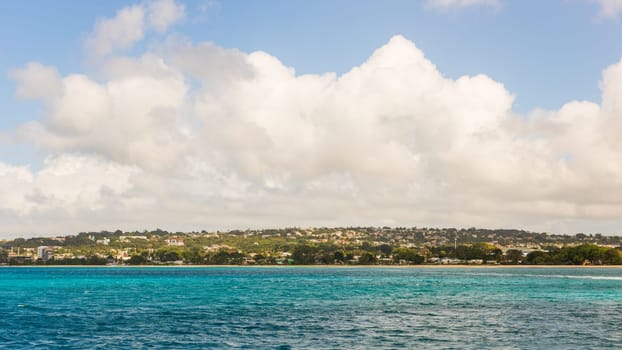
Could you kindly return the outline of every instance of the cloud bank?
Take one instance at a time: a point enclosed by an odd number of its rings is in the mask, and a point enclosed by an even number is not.
[[[34,62],[11,71],[18,98],[43,102],[46,118],[26,123],[14,131],[13,140],[33,145],[48,156],[41,169],[0,163],[0,235],[73,233],[77,231],[109,229],[137,230],[157,228],[173,230],[320,225],[385,225],[515,227],[559,232],[598,231],[612,232],[622,221],[622,142],[619,137],[622,131],[622,60],[602,71],[602,102],[571,101],[558,110],[536,110],[523,116],[512,112],[513,96],[502,84],[485,75],[467,76],[447,79],[414,43],[398,34],[377,50],[364,62],[344,74],[300,75],[267,52],[247,53],[207,43],[167,40],[159,47],[135,57],[112,54],[126,45],[123,40],[100,46],[88,40],[86,45],[98,54],[107,53],[94,76],[76,73],[61,76],[55,68]],[[161,1],[172,14],[145,20],[151,4],[125,8],[113,19],[98,22],[94,38],[111,38],[122,32],[131,43],[141,36],[116,30],[137,18],[159,30],[180,18],[184,10],[173,2]]]

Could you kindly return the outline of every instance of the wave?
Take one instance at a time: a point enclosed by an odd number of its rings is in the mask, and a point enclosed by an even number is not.
[[[579,279],[602,280],[613,280],[622,281],[622,276],[610,276],[588,275],[579,275],[557,274],[527,274],[497,273],[473,273],[469,275],[484,276],[512,277],[524,277],[547,278],[558,278]]]

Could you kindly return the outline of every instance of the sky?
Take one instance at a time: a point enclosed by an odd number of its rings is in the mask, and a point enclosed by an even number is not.
[[[0,122],[0,238],[69,234],[85,231],[166,229],[171,231],[320,226],[394,226],[514,228],[572,234],[579,232],[622,234],[622,97],[622,0],[468,0],[376,1],[164,0],[87,2],[75,0],[0,2]]]

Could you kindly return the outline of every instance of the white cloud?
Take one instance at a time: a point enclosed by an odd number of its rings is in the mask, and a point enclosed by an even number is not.
[[[124,7],[116,13],[115,17],[100,19],[96,24],[92,32],[88,37],[86,43],[86,49],[89,56],[94,57],[100,57],[108,55],[118,51],[126,50],[130,48],[145,37],[146,32],[151,29],[161,33],[166,31],[170,26],[184,18],[185,14],[185,8],[183,4],[179,4],[172,0],[156,0],[144,4],[140,4]]]
[[[99,20],[95,26],[86,43],[86,47],[89,54],[97,57],[106,55],[118,50],[124,50],[129,48],[144,38],[144,7],[139,5],[125,7],[118,11],[114,18],[108,18]]]
[[[599,0],[599,2],[601,6],[601,12],[603,16],[610,17],[617,17],[618,15],[622,10],[622,0]]]
[[[183,108],[187,88],[182,76],[164,66],[161,60],[148,54],[139,60],[120,59],[111,61],[106,70],[111,77],[108,82],[101,84],[86,76],[75,74],[62,78],[62,93],[53,98],[49,97],[47,105],[48,117],[43,124],[33,122],[22,126],[21,132],[41,147],[59,152],[68,151],[91,152],[102,154],[115,161],[136,164],[150,169],[171,167],[184,145],[185,138],[183,129],[184,121],[180,113]],[[18,79],[19,88],[29,91]]]
[[[174,0],[158,0],[150,3],[148,7],[148,17],[150,26],[159,32],[165,32],[169,26],[179,21],[185,17],[185,5],[176,3]]]
[[[0,163],[0,195],[4,199],[0,205],[0,218],[2,218],[2,234],[9,235],[67,233],[104,226],[114,225],[119,216],[110,214],[116,212],[120,213],[133,210],[132,203],[138,199],[125,199],[132,191],[131,177],[141,173],[138,168],[114,163],[95,156],[65,154],[47,158],[41,171],[32,171],[26,167],[17,167]]]
[[[41,98],[46,104],[46,119],[23,125],[15,136],[51,155],[40,171],[0,164],[0,194],[7,199],[0,209],[3,231],[45,228],[57,233],[68,229],[140,229],[158,227],[176,230],[205,228],[357,224],[444,225],[586,230],[590,227],[617,227],[622,209],[622,186],[621,123],[622,61],[603,71],[601,104],[575,100],[554,111],[534,111],[523,117],[512,112],[513,95],[501,84],[484,75],[447,79],[411,41],[397,35],[362,64],[344,74],[300,75],[266,52],[246,53],[208,43],[169,43],[161,55],[146,53],[140,57],[110,57],[102,63],[97,79],[76,73],[61,77],[51,68],[30,65],[14,72],[20,97]],[[47,73],[34,80],[37,69]]]
[[[500,0],[427,0],[427,4],[434,7],[442,9],[460,8],[464,8],[474,6],[488,6],[496,8],[500,8],[501,4]]]
[[[118,164],[106,161],[96,156],[85,156],[64,154],[47,158],[41,171],[35,172],[26,167],[11,166],[0,162],[0,192],[3,198],[0,209],[15,210],[18,215],[28,215],[40,211],[60,209],[75,213],[79,208],[96,211],[106,206],[105,197],[121,196],[132,188],[129,182],[129,177],[138,172],[137,168]]]
[[[61,78],[57,70],[53,67],[47,67],[35,62],[27,64],[23,69],[14,69],[9,71],[9,76],[14,79],[19,81],[20,83],[16,92],[16,96],[21,99],[36,99],[41,98],[54,97],[61,93],[62,87],[60,82]]]

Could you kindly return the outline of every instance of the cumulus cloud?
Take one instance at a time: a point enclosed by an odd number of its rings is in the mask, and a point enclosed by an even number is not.
[[[144,6],[136,5],[125,7],[118,11],[114,18],[108,18],[99,20],[95,26],[93,31],[88,38],[86,44],[87,51],[92,55],[97,56],[103,56],[118,50],[128,49],[138,41],[142,40],[144,36]]]
[[[16,92],[16,96],[21,99],[27,99],[50,98],[57,96],[61,91],[62,87],[60,82],[61,78],[56,68],[47,66],[34,62],[27,64],[23,69],[11,69],[8,76],[20,82]]]
[[[179,21],[185,17],[185,5],[176,3],[174,0],[160,0],[149,3],[148,8],[148,21],[150,26],[155,30],[159,32],[163,32],[167,30],[169,26]]]
[[[58,75],[54,69],[30,64],[13,72],[19,96],[43,100],[47,118],[23,124],[15,136],[51,155],[40,171],[0,163],[0,195],[6,199],[0,208],[5,233],[25,227],[62,232],[67,227],[140,229],[158,227],[172,230],[297,225],[441,225],[532,228],[537,229],[585,229],[604,222],[616,223],[622,210],[622,161],[620,153],[622,74],[622,61],[604,70],[602,82],[603,102],[571,101],[556,111],[536,110],[523,117],[512,112],[513,96],[502,84],[484,75],[467,76],[447,79],[414,43],[397,35],[364,62],[344,74],[299,75],[267,52],[246,53],[208,43],[172,43],[158,54],[148,52],[138,57],[110,56],[99,66],[98,79],[82,74]]]
[[[96,156],[64,155],[50,157],[45,160],[43,169],[35,173],[29,172],[24,173],[20,178],[29,185],[23,197],[26,201],[25,208],[30,209],[43,207],[64,208],[68,210],[74,210],[81,207],[97,210],[106,205],[105,196],[120,196],[127,192],[132,186],[129,181],[131,176],[138,171],[133,167],[119,164],[104,160]],[[20,182],[15,185],[20,188]],[[24,172],[23,167],[20,171]]]
[[[146,31],[153,29],[159,32],[164,32],[173,24],[184,18],[185,14],[185,8],[183,4],[179,4],[172,0],[156,0],[143,4],[139,4],[125,7],[119,10],[113,18],[105,18],[98,21],[86,41],[86,49],[89,55],[93,57],[99,57],[111,54],[117,51],[122,51],[130,48],[136,43],[144,38]]]
[[[622,0],[599,0],[599,2],[601,6],[601,12],[603,16],[610,17],[617,17],[618,15],[622,10]]]
[[[126,206],[129,202],[119,200],[134,187],[130,181],[131,176],[141,173],[137,168],[107,161],[97,156],[87,156],[64,154],[56,156],[51,156],[46,159],[41,170],[33,171],[24,166],[13,166],[0,163],[0,194],[4,200],[0,204],[0,217],[3,217],[3,232],[22,233],[28,232],[37,233],[64,232],[68,229],[76,229],[78,225],[63,227],[53,222],[57,220],[66,224],[72,220],[77,220],[84,211],[91,214],[108,210],[131,209]],[[82,225],[90,225],[84,221],[77,221]],[[31,220],[36,217],[36,221]]]

